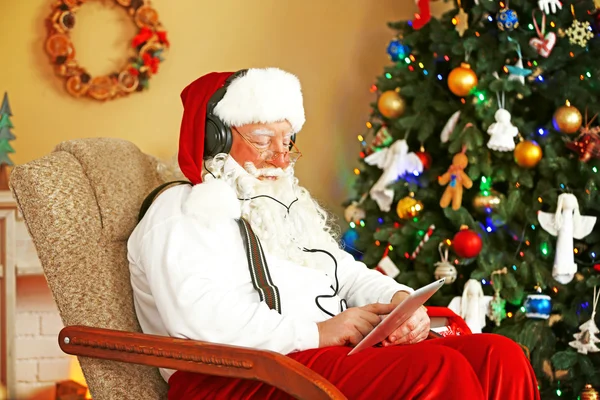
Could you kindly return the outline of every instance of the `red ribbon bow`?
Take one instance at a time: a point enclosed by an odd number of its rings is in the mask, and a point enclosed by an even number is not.
[[[148,67],[153,74],[157,73],[159,64],[160,63],[160,59],[156,57],[152,57],[149,53],[144,53],[142,57],[144,65]]]
[[[133,38],[132,43],[132,48],[136,48],[140,45],[146,42],[152,37],[154,33],[151,29],[147,27],[143,27],[137,35]]]

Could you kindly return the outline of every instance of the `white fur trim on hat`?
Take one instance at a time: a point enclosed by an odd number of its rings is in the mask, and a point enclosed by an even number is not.
[[[276,68],[268,68],[264,69],[249,69],[246,74],[233,80],[229,86],[222,100],[216,105],[214,112],[227,126],[239,126],[252,123],[269,123],[287,120],[290,124],[294,133],[300,131],[305,121],[302,92],[299,80],[295,75]]]
[[[221,180],[215,179],[192,186],[190,193],[183,203],[183,213],[193,215],[199,216],[204,220],[238,219],[241,215],[241,210],[240,203],[235,192],[228,184]]]

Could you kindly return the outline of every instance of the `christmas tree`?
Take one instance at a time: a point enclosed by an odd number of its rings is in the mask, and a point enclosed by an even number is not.
[[[391,60],[371,88],[376,101],[365,130],[359,134],[360,158],[356,169],[355,196],[347,201],[345,217],[350,226],[342,238],[347,250],[373,268],[415,288],[445,276],[447,284],[430,300],[431,305],[448,306],[464,317],[474,331],[496,332],[521,343],[537,374],[543,399],[574,398],[588,385],[600,387],[600,353],[578,351],[580,342],[589,340],[589,325],[579,326],[593,318],[594,289],[600,282],[600,224],[596,224],[600,203],[597,187],[600,182],[600,141],[598,123],[600,84],[600,14],[592,0],[539,0],[485,1],[454,2],[454,7],[438,18],[430,18],[427,0],[418,1],[420,12],[413,20],[390,23],[394,36],[386,48]],[[478,307],[461,309],[461,296],[480,293]]]
[[[12,166],[13,164],[9,157],[9,153],[13,153],[15,152],[9,142],[10,141],[16,138],[10,130],[14,127],[10,119],[12,115],[8,99],[7,93],[5,92],[2,104],[0,107],[0,190],[8,190],[8,166]]]

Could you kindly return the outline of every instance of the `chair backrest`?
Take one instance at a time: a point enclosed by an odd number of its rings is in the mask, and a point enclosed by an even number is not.
[[[98,138],[75,140],[61,143],[51,154],[23,165],[15,167],[10,178],[10,184],[34,243],[49,285],[65,325],[82,325],[137,332],[141,331],[134,310],[127,257],[126,242],[137,222],[138,213],[143,200],[155,187],[162,183],[155,159],[143,153],[132,143],[120,139]],[[167,386],[155,368],[82,357],[79,360],[93,399],[166,399]]]

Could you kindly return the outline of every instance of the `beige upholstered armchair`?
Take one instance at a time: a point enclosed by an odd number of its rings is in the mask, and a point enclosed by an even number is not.
[[[344,399],[343,395],[325,379],[297,362],[277,353],[201,342],[142,334],[134,310],[129,276],[126,245],[128,237],[134,228],[142,200],[161,182],[154,159],[144,154],[129,141],[102,138],[77,140],[61,143],[50,155],[14,168],[10,184],[34,242],[47,279],[65,326],[57,339],[64,352],[78,356],[93,399],[166,399],[167,385],[157,372],[160,367],[218,375],[261,380],[279,388],[299,399]]]

